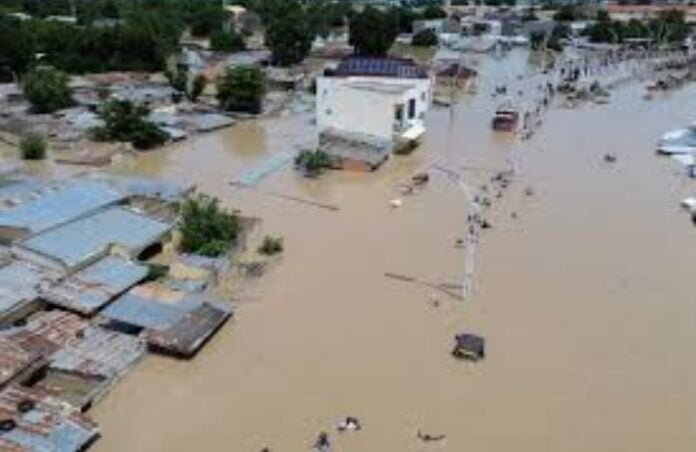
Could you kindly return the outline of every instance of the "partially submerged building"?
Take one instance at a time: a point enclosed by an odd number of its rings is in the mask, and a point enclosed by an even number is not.
[[[200,348],[232,315],[232,309],[217,302],[208,301],[204,296],[195,295],[169,290],[163,287],[149,288],[141,286],[133,289],[115,301],[101,312],[102,316],[111,321],[110,327],[141,334],[151,348],[164,353],[182,357],[192,357]]]
[[[432,80],[425,69],[409,59],[393,58],[351,57],[342,60],[336,69],[327,69],[323,76],[317,78],[316,114],[320,148],[331,155],[335,155],[352,167],[357,162],[365,162],[365,155],[353,153],[343,145],[359,137],[359,142],[371,143],[370,160],[383,161],[394,151],[410,147],[417,143],[425,132],[424,117],[432,102]],[[371,169],[373,165],[368,162],[366,166]]]
[[[14,452],[30,452],[45,451],[68,452],[86,450],[99,436],[99,431],[96,423],[76,409],[66,405],[63,401],[40,390],[16,386],[0,391],[0,424],[2,428],[0,435],[0,450]]]
[[[43,291],[41,296],[44,301],[56,306],[85,315],[92,315],[113,299],[146,278],[148,274],[148,268],[120,256],[106,256],[93,264],[63,279],[59,282]]]

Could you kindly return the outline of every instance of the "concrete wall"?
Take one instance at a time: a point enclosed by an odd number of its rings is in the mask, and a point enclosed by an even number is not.
[[[422,125],[424,117],[432,102],[432,85],[430,79],[404,79],[377,77],[318,77],[317,82],[316,115],[318,133],[331,128],[374,136],[387,141],[393,141],[395,119],[394,114],[396,105],[400,104],[404,105],[404,126]],[[398,88],[392,92],[385,92],[381,90],[373,90],[358,86],[366,83],[405,88],[402,93]],[[409,99],[416,99],[416,114],[412,120],[407,117]]]

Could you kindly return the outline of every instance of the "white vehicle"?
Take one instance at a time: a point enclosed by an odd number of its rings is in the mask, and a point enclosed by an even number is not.
[[[687,154],[696,152],[696,123],[688,127],[667,132],[662,136],[658,143],[657,152],[661,154]]]

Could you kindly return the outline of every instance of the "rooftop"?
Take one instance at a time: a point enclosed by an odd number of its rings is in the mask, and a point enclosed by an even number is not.
[[[113,188],[101,182],[84,179],[66,184],[53,191],[47,190],[37,199],[21,204],[14,208],[0,212],[0,227],[7,227],[19,229],[32,233],[36,233],[62,224],[122,200],[124,196]]]
[[[106,256],[95,263],[70,276],[58,284],[43,291],[42,298],[52,304],[83,314],[91,314],[98,310],[114,298],[145,278],[148,273],[147,267],[137,264],[118,256]]]
[[[0,418],[13,420],[14,425],[0,436],[0,450],[30,452],[69,452],[83,450],[99,436],[97,425],[91,419],[42,391],[19,387],[12,387],[0,392]]]
[[[162,236],[171,230],[172,226],[149,218],[124,208],[115,206],[100,211],[91,215],[31,237],[20,244],[20,248],[54,260],[70,268],[77,266],[106,252],[110,246],[115,245],[121,247],[130,254],[138,252],[161,239]]]
[[[46,286],[56,280],[58,275],[49,271],[23,261],[12,261],[0,267],[0,317],[8,314],[28,303],[32,302],[38,297],[40,289]]]
[[[340,76],[366,76],[383,77],[406,78],[428,78],[425,68],[415,63],[413,60],[405,58],[389,58],[352,56],[343,59],[335,70],[329,75]]]

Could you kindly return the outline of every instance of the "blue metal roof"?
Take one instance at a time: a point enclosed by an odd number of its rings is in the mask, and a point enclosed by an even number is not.
[[[140,296],[132,292],[125,294],[103,310],[101,314],[106,318],[139,327],[163,331],[177,323],[187,313],[201,305],[203,302],[193,299],[184,300],[174,303],[164,303]]]
[[[121,207],[111,207],[91,215],[32,237],[22,243],[21,247],[59,261],[69,267],[73,267],[104,252],[111,245],[117,245],[124,248],[130,252],[136,252],[154,243],[170,230],[172,226],[141,215]]]
[[[56,286],[44,291],[42,297],[51,303],[87,314],[98,310],[112,299],[144,279],[148,273],[148,268],[117,256],[108,256],[102,259],[71,276]]]
[[[375,76],[405,78],[427,78],[427,73],[424,68],[416,64],[413,60],[401,58],[361,57],[357,56],[345,58],[340,62],[338,67],[335,71],[336,75],[345,76]]]
[[[4,266],[0,267],[0,315],[15,308],[20,304],[33,301],[38,297],[38,289],[39,284],[50,279],[50,274],[28,263],[21,261],[14,261]]]
[[[116,190],[103,182],[91,180],[84,180],[77,182],[71,183],[53,192],[45,194],[36,200],[19,205],[15,208],[0,212],[0,226],[4,226],[25,229],[33,233],[39,232],[62,224],[106,206],[121,201],[125,197]]]

